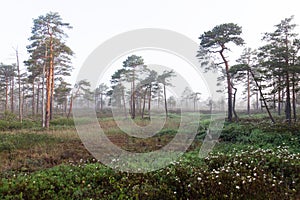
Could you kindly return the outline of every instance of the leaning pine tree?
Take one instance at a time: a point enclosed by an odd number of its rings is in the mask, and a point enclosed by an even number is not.
[[[232,23],[226,23],[214,27],[213,29],[207,32],[205,32],[198,38],[201,40],[200,44],[200,48],[199,52],[198,57],[202,57],[202,53],[216,53],[220,55],[222,59],[222,63],[219,64],[226,64],[225,65],[225,74],[227,81],[228,103],[228,121],[232,121],[233,108],[232,97],[232,92],[231,79],[229,71],[229,64],[227,59],[224,53],[225,53],[226,50],[229,50],[227,44],[232,42],[234,44],[239,46],[244,44],[244,40],[239,36],[242,32],[242,28],[236,24]],[[214,66],[218,66],[220,65],[218,64]]]

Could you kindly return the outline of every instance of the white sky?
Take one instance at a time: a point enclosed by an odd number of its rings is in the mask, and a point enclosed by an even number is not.
[[[13,47],[18,47],[20,55],[20,59],[21,63],[28,58],[26,51],[26,47],[29,43],[28,39],[30,35],[32,24],[32,19],[51,11],[59,13],[65,22],[69,22],[74,28],[67,32],[69,35],[68,44],[76,54],[73,60],[73,65],[75,69],[70,80],[75,80],[76,73],[90,53],[103,42],[111,37],[126,31],[141,28],[160,28],[173,30],[189,37],[198,43],[200,42],[198,38],[203,32],[211,29],[217,24],[233,22],[243,27],[243,37],[248,46],[256,48],[261,45],[260,41],[263,32],[269,32],[274,30],[274,25],[279,23],[283,19],[295,15],[294,23],[300,24],[300,10],[299,1],[293,0],[253,0],[249,1],[237,0],[185,0],[147,0],[88,0],[84,1],[58,0],[0,0],[1,4],[0,11],[0,25],[1,29],[0,46],[0,62],[9,64],[15,62],[14,52]],[[242,48],[233,48],[235,54],[228,59],[233,62],[239,54]]]

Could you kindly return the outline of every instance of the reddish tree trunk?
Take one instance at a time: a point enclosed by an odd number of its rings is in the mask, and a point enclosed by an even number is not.
[[[51,33],[50,35],[50,43],[49,48],[50,46],[50,52],[49,57],[50,61],[47,76],[47,81],[46,88],[47,92],[46,97],[46,109],[45,126],[47,128],[49,128],[50,124],[51,110],[52,93],[52,89],[53,83],[52,84],[53,78],[53,71],[54,66],[53,59],[53,41]]]

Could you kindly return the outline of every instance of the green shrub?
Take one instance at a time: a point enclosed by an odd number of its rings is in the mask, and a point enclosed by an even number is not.
[[[20,122],[16,121],[10,121],[0,120],[0,130],[3,131],[20,129],[22,128],[22,124]]]
[[[300,124],[299,122],[295,123],[287,124],[289,123],[280,122],[276,122],[278,123],[268,125],[264,124],[265,125],[260,125],[260,127],[264,132],[268,132],[272,133],[276,132],[277,133],[290,133],[296,135],[300,135]]]
[[[30,129],[38,127],[42,127],[41,126],[39,122],[35,122],[30,120],[23,120],[22,123],[19,121],[12,121],[0,120],[0,131],[8,131],[24,129]]]
[[[252,125],[248,124],[232,123],[225,125],[220,136],[220,140],[222,141],[239,142],[243,141],[247,141],[247,139],[246,139],[251,133],[253,129],[254,129]]]
[[[0,135],[0,152],[1,150],[16,149],[26,149],[39,144],[48,144],[52,142],[58,141],[62,140],[61,139],[48,134],[25,133],[16,133],[12,134],[8,133],[5,133]]]
[[[58,118],[54,119],[50,121],[50,125],[55,126],[74,126],[74,122],[73,118]]]
[[[171,129],[161,129],[163,130],[159,131],[158,135],[160,136],[167,135],[173,135],[177,134],[177,130]]]
[[[17,116],[13,113],[9,111],[5,111],[3,114],[2,119],[6,121],[15,121],[17,118]]]
[[[291,154],[284,148],[279,148],[275,150],[254,149],[250,148],[241,152],[240,150],[232,154],[215,153],[207,157],[204,161],[206,165],[199,163],[195,164],[192,156],[189,162],[181,160],[176,161],[165,168],[157,171],[141,174],[120,172],[114,171],[98,163],[82,163],[79,165],[63,165],[30,174],[21,173],[10,178],[2,178],[0,181],[0,199],[297,199],[300,194],[300,154]]]

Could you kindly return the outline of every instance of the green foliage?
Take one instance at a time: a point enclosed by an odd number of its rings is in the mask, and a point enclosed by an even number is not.
[[[143,174],[133,174],[114,171],[100,164],[95,160],[71,162],[51,168],[24,174],[30,169],[1,173],[0,181],[0,199],[297,199],[300,195],[300,139],[296,124],[290,127],[273,125],[260,120],[247,119],[237,123],[226,123],[220,138],[220,142],[209,156],[203,160],[198,157],[198,151],[191,151],[165,168],[157,171]],[[25,148],[30,148],[33,144],[46,147],[51,143],[70,143],[62,138],[47,134],[16,134],[5,133],[0,136],[0,152],[12,154]],[[73,119],[57,118],[52,121],[54,127],[68,126],[73,127]],[[164,129],[159,132],[159,136],[172,136],[177,133],[173,126]],[[208,128],[210,119],[204,119],[200,121],[199,134],[204,134]],[[32,166],[40,165],[39,160],[24,158]],[[106,123],[112,128],[116,128],[110,119],[101,119],[101,123]],[[81,118],[82,124],[89,119]],[[139,123],[142,119],[136,119]],[[174,115],[175,121],[178,116]]]
[[[8,130],[21,129],[21,123],[19,122],[14,121],[12,122],[7,121],[3,120],[0,120],[0,130],[3,131]]]
[[[52,126],[74,126],[74,122],[73,118],[57,118],[52,120],[51,119],[50,124]]]
[[[50,135],[44,134],[28,133],[16,134],[18,133],[13,134],[9,133],[4,133],[0,135],[0,152],[5,150],[9,150],[10,151],[15,149],[18,150],[26,149],[35,145],[45,143],[43,144],[48,144],[55,141],[60,139]]]
[[[252,125],[247,125],[235,123],[230,123],[226,125],[225,125],[223,130],[222,131],[220,138],[221,141],[240,142],[247,140],[246,137],[250,136],[251,132],[253,129]]]
[[[220,137],[220,141],[222,141],[217,148],[219,150],[223,150],[227,152],[235,148],[243,149],[247,146],[257,147],[266,149],[269,148],[275,149],[279,146],[287,146],[291,152],[300,152],[300,135],[298,129],[299,125],[295,124],[289,127],[287,124],[274,124],[264,123],[260,124],[248,122],[246,123],[230,123],[225,125]]]
[[[279,148],[276,150],[250,149],[241,152],[237,151],[232,154],[224,154],[220,153],[212,154],[204,160],[205,165],[191,154],[161,170],[143,174],[133,174],[114,171],[98,163],[82,163],[78,165],[63,165],[49,169],[29,174],[20,173],[9,178],[2,178],[0,182],[0,199],[17,199],[21,198],[26,199],[227,199],[293,199],[299,196],[300,186],[300,154],[290,154],[286,148]]]
[[[211,47],[215,45],[219,47],[220,46],[230,42],[232,42],[237,45],[241,45],[244,43],[243,39],[238,36],[242,33],[242,28],[236,24],[232,23],[226,23],[214,27],[211,31],[206,32],[199,38],[202,40],[201,43],[202,46],[208,48],[206,47]]]
[[[270,133],[274,132],[279,133],[290,133],[294,135],[300,135],[300,124],[299,122],[290,124],[286,123],[278,122],[276,124],[266,125],[261,125],[261,127],[262,131],[266,132],[270,132]]]
[[[40,126],[39,122],[37,122],[29,120],[23,120],[22,123],[18,121],[17,121],[13,118],[8,119],[10,120],[5,120],[1,119],[0,122],[0,131],[8,131],[24,129],[32,129]]]
[[[5,111],[3,114],[3,115],[2,119],[9,122],[14,121],[17,119],[17,116],[13,113],[9,111]]]
[[[158,135],[160,136],[167,135],[175,135],[177,132],[177,130],[171,129],[161,129],[163,130],[159,131]]]

